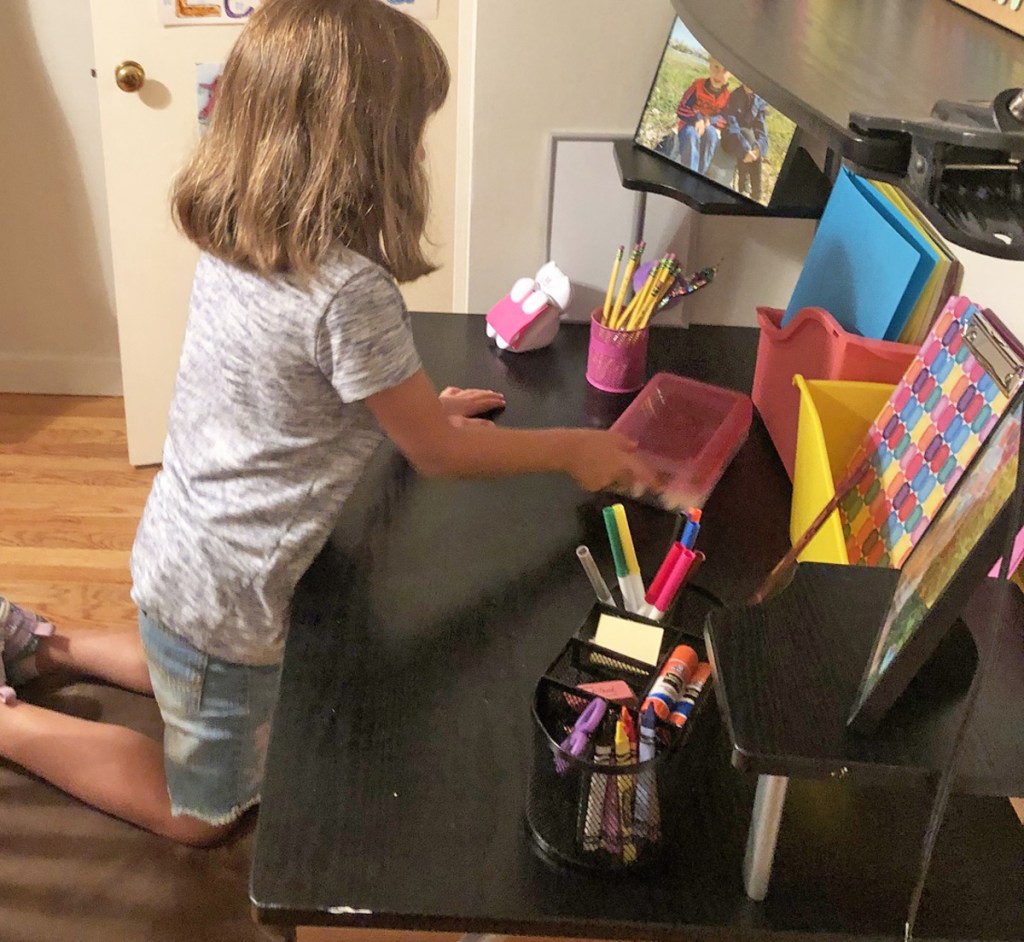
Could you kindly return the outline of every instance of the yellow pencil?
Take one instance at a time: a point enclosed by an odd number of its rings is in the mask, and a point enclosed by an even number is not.
[[[656,310],[661,301],[671,288],[675,281],[675,274],[672,273],[662,281],[650,297],[636,329],[641,329],[646,326]]]
[[[625,313],[620,319],[618,325],[619,329],[632,330],[631,322],[635,320],[637,315],[644,305],[654,289],[661,274],[667,262],[668,256],[664,256],[652,267],[641,289],[636,295]]]
[[[612,327],[618,320],[626,293],[632,279],[633,274],[642,255],[645,243],[640,241],[634,248],[630,254],[610,319],[606,326]]]
[[[635,319],[638,312],[642,307],[655,279],[658,266],[654,266],[648,274],[640,290],[634,297],[620,319],[616,327],[623,330],[633,330],[632,323]]]
[[[611,310],[615,287],[618,276],[620,264],[624,251],[624,246],[620,245],[616,253],[608,285],[602,313],[602,323],[607,324]]]
[[[642,291],[635,300],[636,304],[629,313],[629,317],[623,318],[624,329],[632,331],[638,329],[646,319],[645,312],[649,305],[650,301],[665,279],[669,278],[674,256],[670,254],[663,257],[651,271]]]

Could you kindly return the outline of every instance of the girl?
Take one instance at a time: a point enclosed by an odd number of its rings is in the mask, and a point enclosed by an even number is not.
[[[0,753],[96,807],[182,843],[213,843],[258,799],[292,591],[330,532],[339,509],[385,434],[424,474],[467,477],[561,470],[587,489],[655,486],[653,475],[634,456],[632,443],[611,432],[581,429],[509,430],[467,417],[504,404],[497,392],[447,389],[439,397],[420,364],[397,282],[412,280],[432,270],[420,249],[428,207],[421,141],[425,124],[446,98],[450,75],[442,52],[420,23],[377,0],[265,0],[253,15],[227,59],[210,128],[174,186],[173,205],[180,230],[201,249],[162,460],[137,533],[132,555],[133,598],[139,607],[140,635],[18,634],[18,677],[68,666],[156,696],[165,725],[164,746],[126,729],[65,716],[17,702],[0,709]]]

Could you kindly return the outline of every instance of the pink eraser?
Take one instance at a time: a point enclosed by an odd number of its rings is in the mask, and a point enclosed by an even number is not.
[[[636,696],[630,687],[624,681],[618,680],[585,683],[577,685],[577,689],[592,693],[610,702],[623,704],[629,706],[636,706]]]

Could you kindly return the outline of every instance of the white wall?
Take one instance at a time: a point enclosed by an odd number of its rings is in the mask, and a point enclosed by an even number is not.
[[[951,246],[964,266],[964,277],[960,292],[978,303],[993,310],[1014,334],[1018,338],[1024,340],[1024,261],[1010,261],[978,254],[959,246]]]
[[[632,0],[626,16],[619,0],[439,0],[439,19],[428,23],[449,55],[453,72],[453,95],[427,131],[434,210],[429,230],[441,271],[404,289],[411,308],[485,311],[519,275],[535,271],[544,261],[549,198],[550,140],[553,132],[633,134],[673,13],[666,0]],[[0,15],[0,201],[5,218],[0,237],[0,390],[117,394],[120,384],[98,120],[88,5],[80,0],[1,0]],[[686,320],[751,324],[755,304],[785,305],[810,233],[806,222],[699,217],[691,241],[690,263],[723,262],[718,283],[686,302]],[[1006,262],[955,249],[967,266],[963,291],[998,311],[1017,333],[1024,336],[1024,263]],[[608,236],[610,251],[625,237],[617,232]]]
[[[0,199],[3,215],[0,244],[0,391],[117,394],[121,389],[112,288],[97,104],[92,69],[92,49],[89,4],[78,0],[3,0],[0,7]]]
[[[621,0],[521,0],[514,3],[479,0],[476,15],[473,97],[472,179],[465,309],[483,312],[506,292],[516,278],[535,272],[545,260],[551,138],[553,133],[633,135],[675,13],[665,0],[632,0],[626,14]],[[799,220],[756,220],[667,213],[655,205],[661,198],[649,197],[653,215],[673,220],[677,236],[652,251],[674,250],[693,269],[721,263],[715,284],[691,298],[667,320],[754,325],[757,304],[786,305],[813,234],[814,222]],[[601,263],[607,273],[616,245],[630,237],[620,228],[605,235]],[[608,208],[622,200],[611,192],[592,212],[594,222],[608,218]],[[580,206],[579,228],[588,225],[587,207]],[[456,278],[456,305],[460,302],[459,282]]]
[[[457,177],[456,130],[459,118],[460,100],[460,21],[463,7],[473,4],[468,0],[439,0],[437,19],[423,21],[438,41],[448,59],[452,74],[451,88],[447,102],[428,125],[425,138],[431,189],[431,212],[427,233],[430,242],[429,257],[440,268],[430,275],[403,287],[402,292],[409,309],[425,311],[449,311],[453,309],[453,279],[456,233],[456,183]]]
[[[477,0],[472,113],[472,195],[469,208],[469,240],[465,300],[468,310],[483,311],[503,295],[517,277],[535,272],[543,262],[546,237],[551,134],[555,131],[633,134],[674,14],[666,0]],[[612,253],[622,236],[608,235]]]

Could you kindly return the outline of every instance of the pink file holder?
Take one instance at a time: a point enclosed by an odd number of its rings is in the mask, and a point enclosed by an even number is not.
[[[793,383],[793,376],[799,373],[807,379],[845,380],[896,384],[900,380],[918,350],[917,346],[867,338],[847,332],[825,309],[811,307],[800,310],[784,328],[780,327],[784,311],[760,306],[757,315],[760,332],[752,394],[752,399],[760,414],[789,476],[793,477],[800,395]]]

